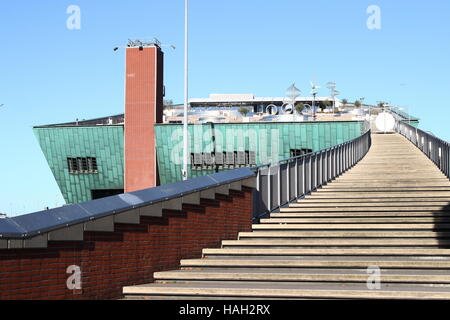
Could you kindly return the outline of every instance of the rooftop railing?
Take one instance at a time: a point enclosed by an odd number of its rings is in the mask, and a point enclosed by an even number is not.
[[[396,131],[405,137],[425,154],[445,175],[446,177],[450,179],[450,143],[436,137],[430,133],[412,126],[403,120],[396,118]]]
[[[350,141],[319,151],[283,160],[273,164],[269,164],[253,168],[257,174],[256,181],[256,192],[254,196],[254,221],[258,221],[262,217],[275,211],[291,202],[304,197],[335,179],[348,170],[361,160],[366,154],[370,148],[371,144],[371,132],[366,124],[366,129],[363,135]]]

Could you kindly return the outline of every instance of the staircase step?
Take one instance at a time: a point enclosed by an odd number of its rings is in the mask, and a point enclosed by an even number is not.
[[[376,247],[381,246],[385,247],[400,246],[432,246],[436,247],[443,246],[450,248],[450,239],[446,240],[440,239],[422,239],[417,239],[311,239],[289,240],[272,239],[264,240],[226,240],[222,241],[222,247],[228,247],[259,246],[257,247],[265,246],[269,248],[275,246],[291,247],[295,246],[299,247],[304,246],[325,246],[329,247],[342,246],[371,246]]]
[[[282,224],[291,223],[302,224],[307,223],[305,224],[314,223],[312,224],[321,223],[328,223],[332,224],[339,223],[371,223],[392,224],[397,223],[408,224],[421,223],[425,224],[444,223],[450,223],[450,217],[340,217],[326,218],[322,217],[310,218],[297,218],[294,217],[290,218],[279,218],[261,219],[260,223],[267,224]]]
[[[327,198],[336,200],[350,198],[365,199],[384,198],[382,199],[395,198],[406,198],[427,197],[431,197],[435,198],[437,197],[446,198],[450,198],[450,192],[446,191],[435,191],[429,192],[417,190],[418,191],[393,192],[388,190],[385,192],[370,192],[365,193],[361,192],[322,192],[316,191],[312,197],[310,195],[309,199],[313,198],[318,199]]]
[[[122,288],[125,295],[134,295],[181,296],[188,297],[192,296],[213,297],[222,297],[245,298],[249,297],[266,298],[297,298],[340,299],[443,299],[445,300],[450,299],[450,288],[446,287],[428,287],[391,285],[381,284],[381,290],[369,290],[366,284],[349,284],[345,285],[339,284],[303,284],[299,283],[291,284],[282,284],[270,282],[266,283],[242,282],[233,283],[213,282],[198,284],[149,284]]]
[[[450,202],[446,201],[436,202],[391,202],[382,202],[376,201],[364,203],[361,203],[361,201],[355,202],[341,202],[337,201],[333,202],[327,201],[318,202],[306,201],[299,201],[298,203],[294,203],[290,204],[290,207],[309,208],[330,208],[340,207],[344,208],[353,207],[362,208],[379,207],[400,208],[404,207],[415,208],[413,209],[419,208],[432,207],[433,209],[440,208],[445,208],[450,206]]]
[[[252,226],[253,230],[427,230],[431,231],[442,230],[450,230],[450,224],[438,224],[434,223],[422,224],[356,224],[324,224],[316,223],[314,224],[261,224]]]
[[[392,197],[388,194],[384,196],[383,195],[370,197],[364,197],[360,194],[356,194],[351,197],[347,198],[339,197],[334,198],[332,197],[318,196],[314,193],[296,201],[299,203],[306,203],[310,202],[317,203],[372,203],[385,203],[392,204],[392,202],[401,204],[404,202],[409,202],[424,203],[425,205],[429,202],[437,202],[441,201],[449,203],[449,196],[437,196],[423,197],[419,196],[415,197],[408,197],[402,196]]]
[[[271,213],[270,218],[276,219],[283,218],[317,218],[319,222],[321,218],[358,218],[362,217],[373,218],[386,218],[390,217],[394,218],[407,217],[442,218],[450,218],[450,212],[301,212],[303,213],[295,212],[281,212],[279,213]]]
[[[355,207],[326,207],[318,208],[302,207],[297,204],[291,204],[290,207],[281,208],[280,211],[282,213],[294,213],[317,212],[343,212],[347,213],[352,212],[388,212],[392,213],[397,212],[420,212],[429,213],[450,212],[450,207],[445,208],[443,207],[394,207]]]
[[[422,248],[372,248],[301,248],[295,249],[285,248],[281,249],[261,248],[235,248],[203,249],[203,256],[220,255],[238,255],[242,256],[244,255],[281,256],[303,256],[326,255],[345,256],[349,255],[370,256],[441,256],[450,256],[450,249]]]
[[[275,256],[269,259],[262,257],[238,257],[231,259],[224,259],[220,258],[214,259],[198,259],[180,260],[181,267],[186,268],[245,268],[249,267],[254,268],[323,268],[327,269],[344,268],[362,268],[366,269],[371,266],[377,266],[383,269],[434,269],[445,270],[450,269],[450,257],[442,257],[439,259],[431,257],[410,257],[406,256],[400,257],[378,257],[374,258],[360,257],[337,257],[333,256],[317,257],[285,257]]]
[[[246,238],[362,238],[390,238],[417,239],[426,238],[433,239],[450,238],[450,232],[417,231],[394,231],[390,230],[384,231],[339,231],[332,230],[320,231],[274,231],[254,230],[256,231],[239,233],[239,239]]]
[[[333,184],[327,185],[322,187],[318,192],[370,192],[386,192],[387,189],[390,192],[397,192],[422,191],[426,192],[433,191],[450,191],[450,185],[440,186],[426,186],[422,185],[418,186],[392,186],[388,185],[376,186],[359,186],[355,185],[351,186],[339,186]]]
[[[361,282],[366,283],[368,279],[367,268],[358,270],[342,269],[313,269],[291,270],[279,270],[267,269],[263,270],[239,269],[228,269],[186,270],[163,272],[158,272],[153,275],[157,283],[171,281],[255,281],[266,282],[270,281],[285,282]],[[443,284],[450,283],[450,275],[447,270],[442,270],[438,271],[432,270],[380,270],[382,283],[414,283]]]

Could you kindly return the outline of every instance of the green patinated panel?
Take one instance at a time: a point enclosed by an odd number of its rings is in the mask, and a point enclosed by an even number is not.
[[[67,203],[77,203],[91,200],[91,190],[114,189],[123,189],[124,179],[124,139],[123,126],[61,127],[35,127],[34,131],[50,168]],[[200,153],[205,152],[246,151],[256,151],[256,161],[258,165],[281,159],[289,158],[291,149],[311,149],[315,151],[348,141],[360,135],[363,127],[363,123],[354,121],[347,122],[287,123],[270,122],[266,123],[220,124],[189,125],[190,151]],[[182,180],[181,176],[183,149],[183,132],[182,125],[156,125],[156,147],[161,184],[166,184]],[[70,174],[67,161],[68,157],[93,157],[97,158],[98,174]],[[214,173],[210,170],[192,171],[189,165],[189,177],[196,177]],[[272,152],[279,156],[270,159]],[[210,138],[214,131],[215,143]]]
[[[235,151],[256,151],[258,166],[273,161],[289,158],[291,149],[310,149],[316,151],[336,145],[355,138],[362,134],[363,123],[355,121],[341,122],[335,122],[329,122],[279,123],[275,122],[231,124],[223,123],[217,124],[189,125],[190,149],[192,153],[212,152],[215,146],[216,152]],[[155,127],[156,135],[156,144],[161,183],[166,184],[182,180],[181,174],[183,151],[183,126],[176,124],[162,124]],[[206,170],[192,170],[190,165],[187,170],[190,177],[196,177],[214,173],[214,171]],[[215,137],[215,145],[211,141],[212,131]],[[272,152],[279,156],[270,159]]]
[[[68,203],[77,203],[91,200],[91,190],[96,189],[123,189],[123,174],[124,170],[123,159],[123,126],[98,126],[96,127],[37,127],[33,129],[50,168],[53,174],[65,200]],[[79,157],[93,157],[97,158],[98,173],[94,174],[70,174],[67,161],[67,158],[76,158]]]

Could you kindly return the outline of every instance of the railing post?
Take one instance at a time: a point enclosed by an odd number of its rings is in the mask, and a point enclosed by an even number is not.
[[[303,178],[302,176],[303,184],[303,194],[307,195],[306,188],[306,157],[303,157],[302,162]]]
[[[333,149],[331,149],[331,179],[334,179],[336,170],[336,148],[333,147]]]
[[[291,199],[290,194],[290,163],[288,160],[287,165],[287,171],[286,169],[287,177],[287,195],[286,197],[288,203]]]
[[[299,197],[298,178],[298,168],[299,158],[296,158],[295,161],[295,198],[297,199]]]
[[[319,167],[320,171],[319,178],[320,176],[319,182],[320,180],[320,186],[324,185],[323,184],[323,152],[320,152]]]
[[[337,150],[337,175],[338,177],[341,173],[341,147],[338,147]]]
[[[312,185],[312,155],[310,155],[309,158],[309,184],[308,193],[309,193],[313,190]]]
[[[316,190],[318,186],[318,154],[316,153],[314,157],[314,189],[312,190]]]
[[[268,193],[268,201],[267,201],[269,212],[271,212],[272,208],[272,189],[271,184],[272,184],[271,180],[272,175],[271,174],[271,169],[272,169],[269,165],[268,172],[268,180],[267,178],[268,183],[267,184],[268,190],[267,195]]]
[[[278,170],[277,175],[278,173],[278,180],[277,178],[278,184],[278,196],[277,194],[278,206],[280,207],[282,202],[281,201],[281,196],[282,182],[281,165],[282,164],[278,164]]]

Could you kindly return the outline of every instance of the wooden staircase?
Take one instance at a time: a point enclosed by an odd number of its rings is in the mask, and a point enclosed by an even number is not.
[[[155,273],[155,283],[123,288],[123,294],[130,299],[362,299],[450,299],[450,182],[424,154],[399,134],[373,135],[373,145],[367,156],[357,165],[333,182],[296,203],[291,204],[253,227],[253,232],[240,234],[237,241],[222,241],[222,249],[203,249],[203,259],[181,260],[181,270]]]

